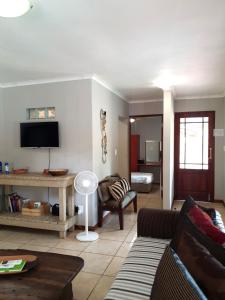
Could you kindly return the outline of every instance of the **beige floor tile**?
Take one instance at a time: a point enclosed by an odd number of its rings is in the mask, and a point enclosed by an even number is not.
[[[129,231],[127,230],[117,230],[115,231],[104,231],[99,234],[101,240],[102,239],[109,240],[120,241],[124,241],[128,235]]]
[[[66,240],[75,240],[76,239],[76,235],[81,232],[83,231],[81,230],[76,230],[72,232],[68,232],[67,235]]]
[[[78,241],[75,239],[73,240],[61,240],[56,244],[55,248],[57,248],[69,250],[74,250],[80,252],[81,252],[85,249],[87,248],[90,243],[88,242],[82,242]]]
[[[102,276],[100,280],[99,281],[88,299],[91,300],[103,300],[111,286],[115,278],[107,276]]]
[[[0,249],[17,249],[23,247],[24,244],[20,243],[16,243],[16,242],[14,243],[6,241],[5,243],[5,241],[1,241],[0,244]]]
[[[128,254],[130,249],[131,249],[132,245],[132,243],[128,243],[124,242],[121,246],[117,253],[116,252],[116,256],[123,257],[127,257]]]
[[[111,256],[98,254],[90,253],[86,253],[84,252],[79,256],[84,259],[84,266],[82,270],[84,272],[92,273],[101,275],[101,273],[102,275],[112,260],[113,257]]]
[[[85,252],[89,252],[93,253],[109,255],[115,255],[115,254],[121,245],[123,243],[118,241],[102,240],[100,239],[96,241],[91,243],[85,250]]]
[[[74,297],[74,299],[79,300],[85,300],[87,299],[99,280],[101,276],[99,275],[89,273],[81,272],[75,277],[75,278],[72,282],[73,291]]]
[[[127,213],[125,212],[124,216],[124,220],[125,222],[135,224],[137,221],[137,213],[131,212]]]
[[[134,242],[136,240],[137,236],[137,232],[135,231],[131,231],[128,235],[125,240],[125,242]]]
[[[0,240],[4,240],[8,239],[15,234],[13,233],[15,232],[7,230],[3,229],[1,229],[0,232]]]
[[[131,231],[135,231],[136,233],[137,229],[137,223],[135,223],[131,229]]]
[[[48,247],[55,247],[59,242],[59,238],[57,239],[39,238],[40,237],[30,240],[30,245],[34,245]]]
[[[48,251],[48,252],[60,254],[67,255],[76,256],[80,256],[81,252],[76,251],[74,250],[70,250],[55,248],[50,248]]]
[[[4,240],[7,241],[13,241],[13,243],[28,243],[31,239],[31,235],[30,233],[20,232],[16,232],[12,234],[6,239]]]
[[[107,268],[104,274],[104,275],[111,276],[115,276],[118,272],[120,270],[121,266],[123,263],[125,258],[123,257],[114,257],[110,264]]]
[[[47,252],[49,251],[49,247],[40,246],[27,244],[24,244],[20,247],[18,248],[23,249],[34,251]]]

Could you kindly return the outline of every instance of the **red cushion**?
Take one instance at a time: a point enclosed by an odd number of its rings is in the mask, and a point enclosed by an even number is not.
[[[225,234],[216,227],[213,223],[210,217],[198,207],[196,205],[189,210],[188,215],[189,219],[194,223],[196,227],[213,240],[217,243],[225,247]]]

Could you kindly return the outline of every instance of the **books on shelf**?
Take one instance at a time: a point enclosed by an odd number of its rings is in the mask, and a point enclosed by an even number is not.
[[[22,271],[26,263],[26,261],[21,259],[17,259],[19,260],[10,260],[0,261],[0,273],[13,272],[18,272]]]
[[[17,193],[13,193],[8,195],[8,203],[9,211],[12,212],[20,212],[22,208],[22,200],[23,200]]]

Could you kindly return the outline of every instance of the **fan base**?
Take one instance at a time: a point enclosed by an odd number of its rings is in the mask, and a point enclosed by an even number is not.
[[[99,237],[98,233],[94,232],[90,232],[86,233],[87,232],[82,232],[78,234],[77,233],[76,238],[77,240],[85,242],[86,241],[94,241],[98,239]]]

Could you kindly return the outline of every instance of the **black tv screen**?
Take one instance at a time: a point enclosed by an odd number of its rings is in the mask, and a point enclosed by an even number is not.
[[[20,137],[21,147],[28,147],[35,148],[44,147],[48,148],[53,147],[59,147],[58,122],[31,122],[29,123],[20,123]]]

